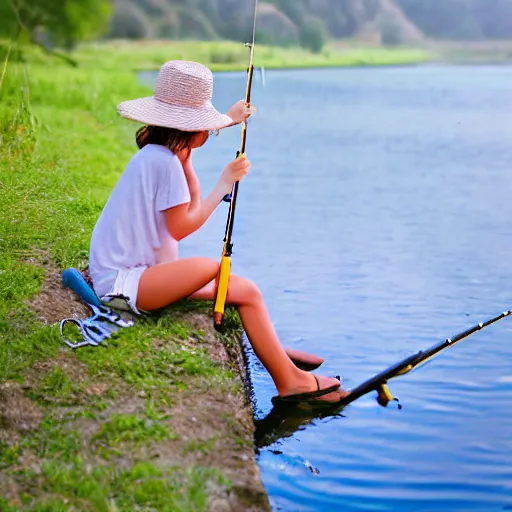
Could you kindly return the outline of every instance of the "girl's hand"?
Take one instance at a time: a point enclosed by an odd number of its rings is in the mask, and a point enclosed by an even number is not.
[[[200,183],[198,178],[193,167],[192,160],[192,154],[191,150],[187,149],[183,149],[176,153],[181,163],[187,182],[192,201],[190,202],[193,203],[195,199],[200,198]]]
[[[184,169],[186,165],[191,165],[191,163],[192,151],[188,148],[184,148],[176,152],[176,156],[178,157]]]
[[[229,163],[225,168],[221,176],[220,180],[223,184],[227,185],[231,188],[234,183],[241,180],[249,171],[251,166],[251,162],[245,157],[238,158]]]
[[[190,149],[183,149],[176,153],[180,161],[185,175],[188,181],[190,182],[190,180],[197,181],[197,177],[194,170],[192,162],[192,153]]]
[[[240,100],[231,107],[226,114],[237,124],[247,120],[251,115],[257,111],[255,107],[251,105],[248,107],[244,100]]]

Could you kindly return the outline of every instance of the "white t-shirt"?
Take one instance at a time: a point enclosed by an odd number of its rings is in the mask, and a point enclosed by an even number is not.
[[[163,211],[167,209],[190,201],[190,194],[182,165],[177,156],[164,146],[149,144],[135,154],[117,183],[96,224],[91,237],[89,270],[96,293],[101,297],[111,290],[119,270],[152,266],[156,264],[178,260],[178,243],[168,232]]]

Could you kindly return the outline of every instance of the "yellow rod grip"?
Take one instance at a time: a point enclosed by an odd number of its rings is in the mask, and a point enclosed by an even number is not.
[[[222,260],[221,258],[220,268],[218,276],[217,290],[215,304],[214,308],[215,318],[216,323],[220,323],[220,320],[225,311],[225,305],[227,297],[228,287],[230,277],[231,265],[231,259],[228,257],[223,255]]]

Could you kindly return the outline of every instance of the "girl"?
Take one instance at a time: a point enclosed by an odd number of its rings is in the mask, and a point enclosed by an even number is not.
[[[237,159],[227,164],[213,190],[205,199],[201,198],[200,185],[192,163],[192,150],[205,144],[210,132],[246,121],[254,110],[241,101],[233,105],[224,116],[212,106],[213,76],[210,70],[199,63],[184,61],[169,61],[161,68],[153,96],[124,102],[117,107],[121,116],[145,124],[137,132],[136,141],[139,148],[115,187],[93,231],[90,248],[90,273],[96,293],[103,298],[107,293],[127,296],[132,307],[148,311],[156,310],[184,298],[213,300],[218,262],[207,258],[192,258],[178,259],[178,242],[201,227],[226,195],[230,193],[234,182],[239,181],[249,172],[251,165],[247,158]],[[324,361],[320,358],[301,352],[283,349],[276,335],[260,292],[253,282],[232,274],[229,283],[227,302],[238,307],[243,326],[256,354],[270,374],[278,391],[276,400],[337,402],[346,395],[337,378],[317,377],[301,368],[315,369]]]

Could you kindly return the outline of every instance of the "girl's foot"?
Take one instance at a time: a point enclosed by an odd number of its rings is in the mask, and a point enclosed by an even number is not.
[[[311,371],[317,369],[324,361],[324,359],[318,356],[309,353],[294,349],[286,348],[285,351],[289,357],[296,366],[302,370],[307,371]]]
[[[333,378],[308,374],[304,374],[308,377],[304,382],[299,385],[280,393],[278,397],[274,397],[273,403],[281,402],[286,403],[309,403],[313,402],[318,403],[337,404],[344,398],[349,395],[349,392],[340,389],[340,382],[338,378]]]

